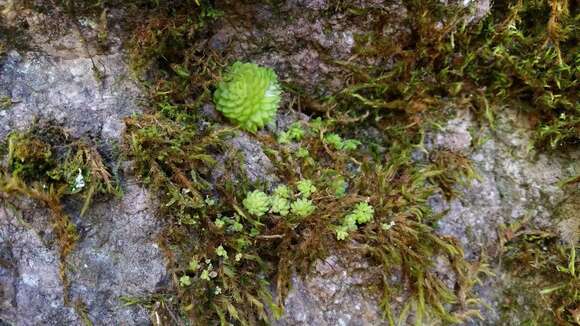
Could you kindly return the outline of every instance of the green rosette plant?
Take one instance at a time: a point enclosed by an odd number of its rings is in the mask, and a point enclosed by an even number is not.
[[[271,200],[269,196],[263,192],[256,189],[255,191],[248,193],[246,197],[242,202],[244,206],[250,214],[260,217],[264,215],[270,208]]]
[[[281,91],[276,74],[272,69],[264,67],[251,63],[246,63],[236,62],[228,68],[222,80],[219,84],[214,94],[214,102],[218,110],[240,127],[247,131],[254,132],[263,127],[275,117],[281,98]]]

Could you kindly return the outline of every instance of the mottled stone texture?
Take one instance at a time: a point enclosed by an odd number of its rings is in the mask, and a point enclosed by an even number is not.
[[[158,283],[165,281],[166,274],[164,257],[155,240],[161,227],[154,210],[156,206],[149,194],[129,178],[123,185],[124,197],[96,203],[83,217],[79,216],[81,203],[70,202],[64,205],[76,226],[80,237],[72,252],[62,265],[52,225],[54,221],[46,208],[23,198],[12,200],[14,206],[4,201],[0,202],[0,324],[19,325],[82,325],[87,318],[95,325],[145,325],[150,323],[147,311],[139,306],[123,306],[121,296],[140,296],[155,292]],[[0,111],[0,139],[4,140],[11,131],[28,129],[36,120],[62,125],[73,137],[89,137],[104,145],[106,150],[119,141],[124,129],[123,117],[140,110],[137,104],[142,96],[136,83],[131,79],[121,49],[113,46],[97,56],[94,49],[85,48],[80,32],[55,9],[51,17],[31,11],[18,12],[2,11],[2,23],[20,24],[24,19],[28,25],[28,50],[14,49],[0,59],[0,96],[9,96],[14,104],[10,108]],[[66,287],[60,274],[62,268],[70,284]],[[90,26],[81,30],[91,36]]]
[[[368,291],[367,287],[373,283],[370,279],[373,275],[368,264],[362,259],[354,257],[342,257],[338,255],[334,255],[316,263],[311,275],[303,279],[295,276],[292,280],[293,288],[285,300],[286,310],[284,316],[274,324],[279,325],[351,325],[355,326],[372,325],[389,325],[382,317],[382,313],[377,304],[379,297],[372,291]]]
[[[139,110],[136,105],[139,95],[135,84],[128,79],[127,68],[120,53],[87,58],[64,59],[59,57],[53,57],[37,52],[19,53],[12,50],[0,65],[0,94],[10,97],[14,103],[10,109],[0,111],[0,137],[4,138],[10,131],[24,129],[36,119],[52,120],[68,127],[72,135],[77,137],[89,135],[109,139],[119,138],[122,132],[122,117]],[[97,63],[106,74],[103,80],[97,80],[93,68],[93,62]]]
[[[30,203],[22,202],[29,205],[29,209],[4,207],[0,208],[0,246],[3,260],[0,266],[1,294],[0,319],[11,325],[71,325],[80,324],[80,318],[76,313],[73,307],[69,307],[64,304],[64,288],[59,274],[60,268],[59,252],[54,243],[54,236],[51,231],[50,222],[50,213],[42,207],[38,207]]]
[[[60,274],[61,265],[59,253],[52,227],[51,213],[43,207],[26,201],[18,201],[19,207],[3,206],[0,210],[0,246],[2,257],[0,268],[0,294],[0,320],[16,325],[80,325],[83,318],[75,308],[76,302],[84,305],[86,316],[96,325],[140,325],[150,323],[147,311],[136,306],[124,307],[120,296],[142,296],[156,289],[157,284],[163,281],[166,273],[163,256],[155,241],[160,225],[152,210],[153,205],[146,190],[134,185],[127,185],[123,199],[99,203],[82,217],[74,216],[80,238],[73,251],[66,260],[64,268],[69,281],[68,294],[69,305],[65,305],[65,290]]]
[[[208,46],[228,56],[254,62],[275,68],[281,80],[287,80],[303,89],[309,98],[340,90],[346,84],[348,72],[333,65],[328,64],[326,59],[359,62],[352,57],[355,44],[355,35],[374,29],[378,23],[377,18],[370,15],[354,15],[345,10],[341,10],[342,4],[336,1],[318,0],[289,0],[281,3],[243,4],[238,1],[235,5],[225,0],[221,8],[232,8],[225,13],[230,19],[225,20],[216,28],[216,32],[208,42]],[[373,8],[389,14],[389,23],[382,32],[384,36],[392,37],[394,41],[403,44],[409,41],[411,31],[404,28],[403,23],[406,13],[401,1],[357,0],[352,2],[359,8]],[[392,60],[387,59],[371,63],[379,65],[390,65]]]
[[[448,202],[441,196],[431,197],[431,204],[436,212],[448,211],[438,224],[438,232],[458,239],[463,246],[468,259],[477,260],[482,254],[486,256],[496,277],[488,278],[483,285],[477,288],[478,294],[489,307],[481,307],[485,320],[474,324],[489,325],[507,321],[500,321],[500,305],[505,299],[503,290],[510,286],[509,272],[502,269],[501,262],[498,258],[501,253],[498,235],[500,226],[526,221],[531,225],[539,229],[550,227],[554,229],[559,221],[557,211],[561,203],[567,199],[567,195],[557,183],[578,174],[580,170],[580,152],[574,151],[564,154],[555,154],[537,153],[531,149],[532,131],[528,125],[526,115],[519,115],[513,110],[499,111],[494,129],[487,126],[481,127],[468,112],[460,112],[457,118],[450,120],[442,131],[432,134],[427,141],[431,149],[443,148],[456,150],[470,158],[478,177],[465,186],[458,187],[459,195]],[[518,320],[513,320],[510,324],[518,326]],[[525,314],[525,306],[521,310]]]

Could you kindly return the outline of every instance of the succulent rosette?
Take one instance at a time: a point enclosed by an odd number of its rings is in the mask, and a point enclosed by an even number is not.
[[[246,63],[236,62],[228,68],[222,80],[219,84],[214,94],[214,101],[218,110],[225,116],[243,129],[255,133],[258,129],[263,127],[275,117],[281,98],[281,91],[276,74],[272,69],[264,67],[251,63]]]

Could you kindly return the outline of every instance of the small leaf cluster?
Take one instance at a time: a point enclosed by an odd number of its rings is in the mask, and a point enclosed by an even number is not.
[[[286,185],[281,185],[277,186],[271,195],[267,195],[264,191],[255,190],[247,194],[245,199],[242,202],[245,209],[251,214],[259,218],[269,212],[275,214],[286,216],[290,213],[295,216],[303,218],[309,216],[315,211],[316,207],[313,202],[309,197],[318,190],[310,179],[303,179],[297,182],[296,187],[299,193],[295,196],[291,189]]]
[[[361,142],[355,139],[344,139],[339,135],[335,133],[329,133],[325,135],[324,140],[327,144],[331,145],[334,149],[338,150],[349,151],[353,151],[357,149]]]
[[[303,128],[299,122],[294,122],[296,123],[291,124],[287,131],[280,132],[278,135],[278,142],[281,144],[288,144],[291,142],[295,142],[299,141],[303,139],[306,133],[306,132]]]
[[[246,198],[242,202],[244,206],[248,211],[249,213],[258,217],[262,216],[267,213],[271,204],[271,199],[268,195],[263,192],[258,190],[255,190],[247,194]]]
[[[292,142],[298,142],[304,139],[308,135],[316,134],[322,132],[331,127],[333,123],[333,119],[323,120],[319,118],[311,120],[306,129],[298,122],[293,123],[287,130],[278,134],[278,144],[288,144]],[[362,143],[358,140],[354,139],[343,139],[338,133],[326,133],[323,138],[325,143],[329,145],[336,150],[343,151],[354,151]],[[301,153],[297,153],[298,157],[306,157],[307,155],[303,152]]]
[[[357,225],[365,224],[369,222],[373,219],[374,215],[374,207],[367,202],[359,202],[352,211],[343,218],[342,224],[336,228],[336,236],[338,240],[345,240],[348,236],[348,232],[357,230]]]

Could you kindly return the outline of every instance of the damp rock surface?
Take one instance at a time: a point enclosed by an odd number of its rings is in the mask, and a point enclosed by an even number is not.
[[[19,201],[20,207],[4,206],[0,209],[0,245],[3,263],[0,267],[0,286],[2,290],[2,300],[0,306],[0,319],[12,325],[82,325],[86,317],[95,325],[108,325],[120,323],[126,325],[149,325],[148,311],[136,306],[124,306],[122,297],[138,297],[153,292],[165,279],[166,275],[164,258],[155,241],[160,225],[153,211],[153,204],[146,190],[134,184],[127,187],[124,198],[96,204],[85,216],[77,217],[77,226],[80,236],[72,252],[62,265],[55,235],[52,230],[52,213],[42,206],[25,201]],[[61,268],[66,272],[68,287],[62,282]]]
[[[445,212],[437,227],[439,233],[452,236],[460,241],[469,260],[476,261],[484,257],[495,276],[487,278],[485,282],[476,289],[479,296],[487,307],[482,307],[483,321],[473,321],[472,324],[486,325],[499,323],[518,324],[521,320],[503,320],[501,314],[501,304],[513,300],[504,291],[513,285],[509,270],[503,268],[501,262],[502,250],[499,237],[500,228],[519,223],[528,224],[538,229],[555,229],[560,221],[558,210],[562,203],[578,200],[577,195],[566,193],[560,185],[562,181],[575,176],[580,170],[580,151],[574,150],[564,153],[546,153],[534,151],[532,147],[532,132],[525,115],[520,114],[513,110],[503,110],[494,127],[478,127],[472,115],[467,112],[461,112],[440,131],[432,134],[427,141],[431,149],[445,148],[455,150],[464,154],[471,159],[477,177],[465,185],[458,187],[458,195],[449,201],[440,195],[433,196],[430,203],[435,212]],[[529,301],[528,294],[522,292],[518,300]],[[526,316],[526,307],[521,307],[522,316]],[[570,219],[579,219],[577,215]]]
[[[15,325],[82,325],[89,321],[96,325],[150,325],[148,311],[140,306],[124,306],[123,297],[140,297],[153,293],[166,278],[165,260],[156,241],[161,225],[155,214],[156,205],[148,192],[128,176],[123,185],[123,198],[110,198],[96,203],[82,216],[78,216],[83,203],[65,203],[65,209],[75,224],[79,237],[71,253],[62,261],[53,227],[54,221],[50,211],[42,205],[20,198],[14,202],[4,201],[0,204],[0,324]],[[96,53],[94,48],[86,48],[86,38],[55,7],[52,16],[30,10],[18,11],[17,5],[9,1],[0,16],[5,24],[18,24],[25,20],[29,27],[24,38],[30,42],[26,48],[17,47],[0,57],[0,96],[9,98],[12,105],[0,111],[0,138],[4,141],[10,132],[27,130],[38,121],[63,127],[73,138],[90,138],[96,142],[105,144],[109,151],[119,142],[124,129],[123,117],[140,111],[141,90],[130,76],[125,56],[120,48],[112,45],[104,53]],[[89,23],[82,30],[91,34]],[[61,24],[54,25],[61,18]]]
[[[370,282],[373,274],[369,270],[370,266],[364,260],[358,259],[349,260],[337,255],[333,255],[316,263],[311,274],[304,278],[296,276],[292,278],[293,287],[285,301],[285,315],[274,324],[279,325],[388,325],[387,321],[382,318],[382,312],[377,304],[379,297],[374,293],[366,288]]]
[[[86,215],[78,219],[77,226],[83,236],[74,250],[67,259],[67,265],[72,267],[69,276],[71,298],[80,300],[84,305],[88,316],[95,324],[104,325],[120,324],[131,325],[149,325],[149,316],[146,310],[138,306],[125,306],[123,298],[137,298],[152,293],[167,280],[166,263],[157,241],[158,233],[161,229],[161,224],[155,213],[155,204],[147,190],[136,184],[134,180],[130,180],[126,186],[123,198],[96,204]]]
[[[10,131],[25,129],[38,119],[54,121],[54,123],[66,126],[74,137],[88,136],[101,137],[105,139],[118,139],[122,131],[121,118],[139,110],[137,104],[140,94],[137,87],[129,78],[127,67],[123,60],[123,56],[119,53],[88,58],[65,59],[36,52],[20,53],[12,50],[0,64],[0,92],[2,96],[8,96],[13,103],[9,109],[0,111],[0,137],[5,138]],[[95,67],[103,70],[105,75],[100,79],[96,76]]]
[[[58,249],[54,244],[45,243],[52,235],[44,234],[45,230],[50,230],[49,211],[43,208],[32,205],[29,209],[17,212],[5,206],[0,209],[0,247],[2,251],[3,264],[0,266],[2,302],[0,308],[0,320],[12,325],[80,325],[81,319],[72,306],[65,305],[64,301],[65,291],[60,274],[60,261]]]

